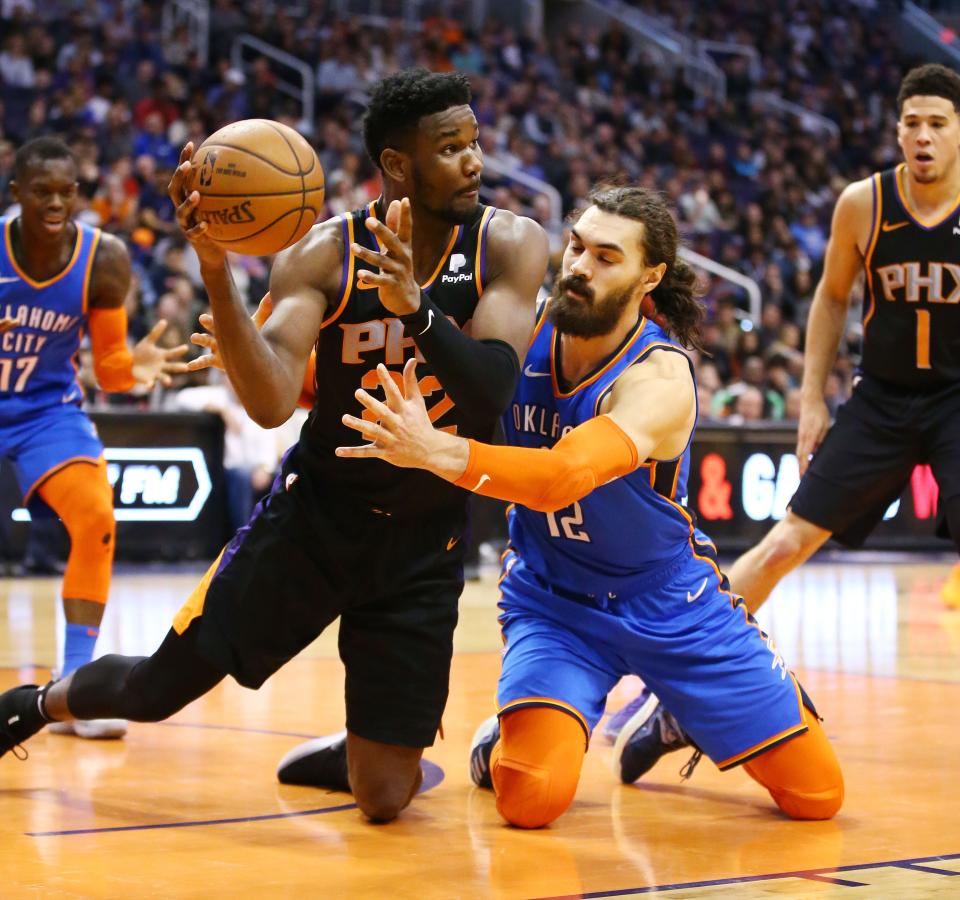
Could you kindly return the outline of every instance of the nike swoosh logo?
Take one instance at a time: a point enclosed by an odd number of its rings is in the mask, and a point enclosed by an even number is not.
[[[695,594],[691,594],[688,590],[687,597],[687,603],[693,602],[699,598],[703,593],[707,584],[708,578],[704,578],[703,582],[698,590]]]
[[[881,227],[883,232],[888,232],[893,231],[908,225],[910,223],[907,221],[903,221],[896,223],[892,224],[885,220],[884,220]]]
[[[18,277],[14,276],[12,277],[0,277],[0,284],[16,282],[22,280]]]
[[[431,327],[434,316],[434,313],[432,309],[428,309],[428,321],[426,327],[416,336],[420,336],[426,333],[427,330]]]
[[[490,476],[484,472],[481,476],[477,483],[474,487],[470,489],[473,493],[474,492],[478,491],[485,482],[491,480]]]
[[[448,541],[446,547],[447,551],[452,550],[456,546],[459,541],[459,537],[451,537]]]
[[[524,370],[524,374],[528,376],[533,378],[538,377],[550,377],[550,372],[542,372],[536,371],[531,369],[529,363]]]

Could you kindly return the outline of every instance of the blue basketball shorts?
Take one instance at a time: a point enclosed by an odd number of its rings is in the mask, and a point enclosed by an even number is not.
[[[39,409],[35,414],[12,423],[0,423],[0,457],[9,460],[14,468],[24,502],[33,513],[49,514],[49,510],[35,491],[45,480],[69,463],[77,461],[95,462],[103,455],[103,446],[89,417],[75,404]]]
[[[760,629],[739,597],[733,595],[709,548],[698,546],[697,555],[687,549],[679,558],[615,594],[584,596],[561,591],[528,567],[514,549],[505,554],[500,620],[506,642],[497,693],[500,715],[525,706],[544,705],[563,709],[579,718],[589,736],[604,713],[606,695],[623,675],[637,674],[673,714],[698,747],[722,769],[733,767],[807,730],[802,713],[805,697],[771,640]]]

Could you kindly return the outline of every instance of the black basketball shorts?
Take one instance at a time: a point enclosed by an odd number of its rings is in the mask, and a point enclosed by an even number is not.
[[[960,384],[922,392],[893,385],[865,375],[857,384],[850,399],[839,408],[836,420],[814,457],[791,502],[791,510],[800,517],[831,532],[836,540],[850,547],[859,547],[880,521],[889,505],[902,494],[916,465],[929,464],[939,488],[941,503],[960,494]]]
[[[248,687],[258,688],[268,677],[312,642],[331,623],[340,616],[339,650],[346,669],[347,729],[370,740],[410,747],[432,746],[446,702],[453,637],[462,585],[463,511],[426,521],[389,517],[353,500],[318,491],[302,476],[289,453],[271,490],[207,572],[174,621],[174,629],[182,634],[193,620],[198,624],[197,648],[203,657]]]

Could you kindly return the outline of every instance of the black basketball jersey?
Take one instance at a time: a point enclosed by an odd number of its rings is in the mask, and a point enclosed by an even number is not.
[[[868,282],[863,315],[863,371],[885,381],[913,389],[935,388],[960,380],[960,197],[940,221],[922,221],[909,207],[904,189],[905,165],[873,175],[874,219],[864,265]]]
[[[300,460],[319,485],[392,515],[424,514],[442,510],[463,511],[465,492],[427,472],[395,467],[381,460],[342,459],[334,455],[335,447],[363,444],[363,436],[341,423],[343,413],[371,416],[354,396],[360,386],[383,398],[375,367],[382,362],[399,380],[405,361],[418,351],[402,322],[381,304],[377,289],[359,289],[356,271],[376,268],[354,257],[349,248],[353,242],[379,252],[378,239],[363,225],[367,217],[376,217],[374,203],[341,217],[345,250],[340,295],[330,306],[316,346],[316,401],[301,435]],[[496,208],[480,205],[470,223],[456,226],[432,276],[421,286],[434,302],[459,328],[467,331],[483,289],[486,272],[486,233]],[[430,418],[440,428],[466,436],[489,439],[491,434],[467,433],[458,410],[420,354],[417,375]]]

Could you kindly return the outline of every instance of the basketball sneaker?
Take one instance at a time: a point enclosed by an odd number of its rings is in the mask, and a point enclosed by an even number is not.
[[[946,606],[955,610],[960,610],[960,563],[955,564],[941,590],[941,599]]]
[[[652,768],[661,757],[668,753],[693,745],[690,739],[673,716],[652,693],[651,698],[656,702],[651,705],[645,704],[621,729],[614,747],[614,770],[624,784],[633,783]],[[683,777],[688,778],[699,760],[701,753],[697,749],[694,756],[682,771]]]
[[[492,789],[493,785],[490,767],[490,759],[492,751],[500,736],[499,716],[495,715],[482,722],[475,732],[471,743],[469,760],[471,781],[478,787]]]
[[[614,744],[623,728],[635,715],[648,706],[647,714],[651,713],[659,700],[645,685],[637,696],[609,718],[605,724],[602,732],[603,736],[610,744]]]
[[[47,729],[54,734],[75,736],[86,739],[97,740],[120,739],[126,734],[128,726],[127,721],[122,719],[95,719],[91,720],[77,720],[52,722]]]
[[[277,769],[278,780],[283,784],[319,787],[351,793],[348,775],[346,740],[346,730],[334,734],[306,741],[291,750],[281,759]]]
[[[22,744],[42,729],[47,722],[41,706],[43,696],[49,685],[42,687],[30,684],[17,687],[0,694],[0,758],[9,751],[22,760],[27,758],[28,754]]]

